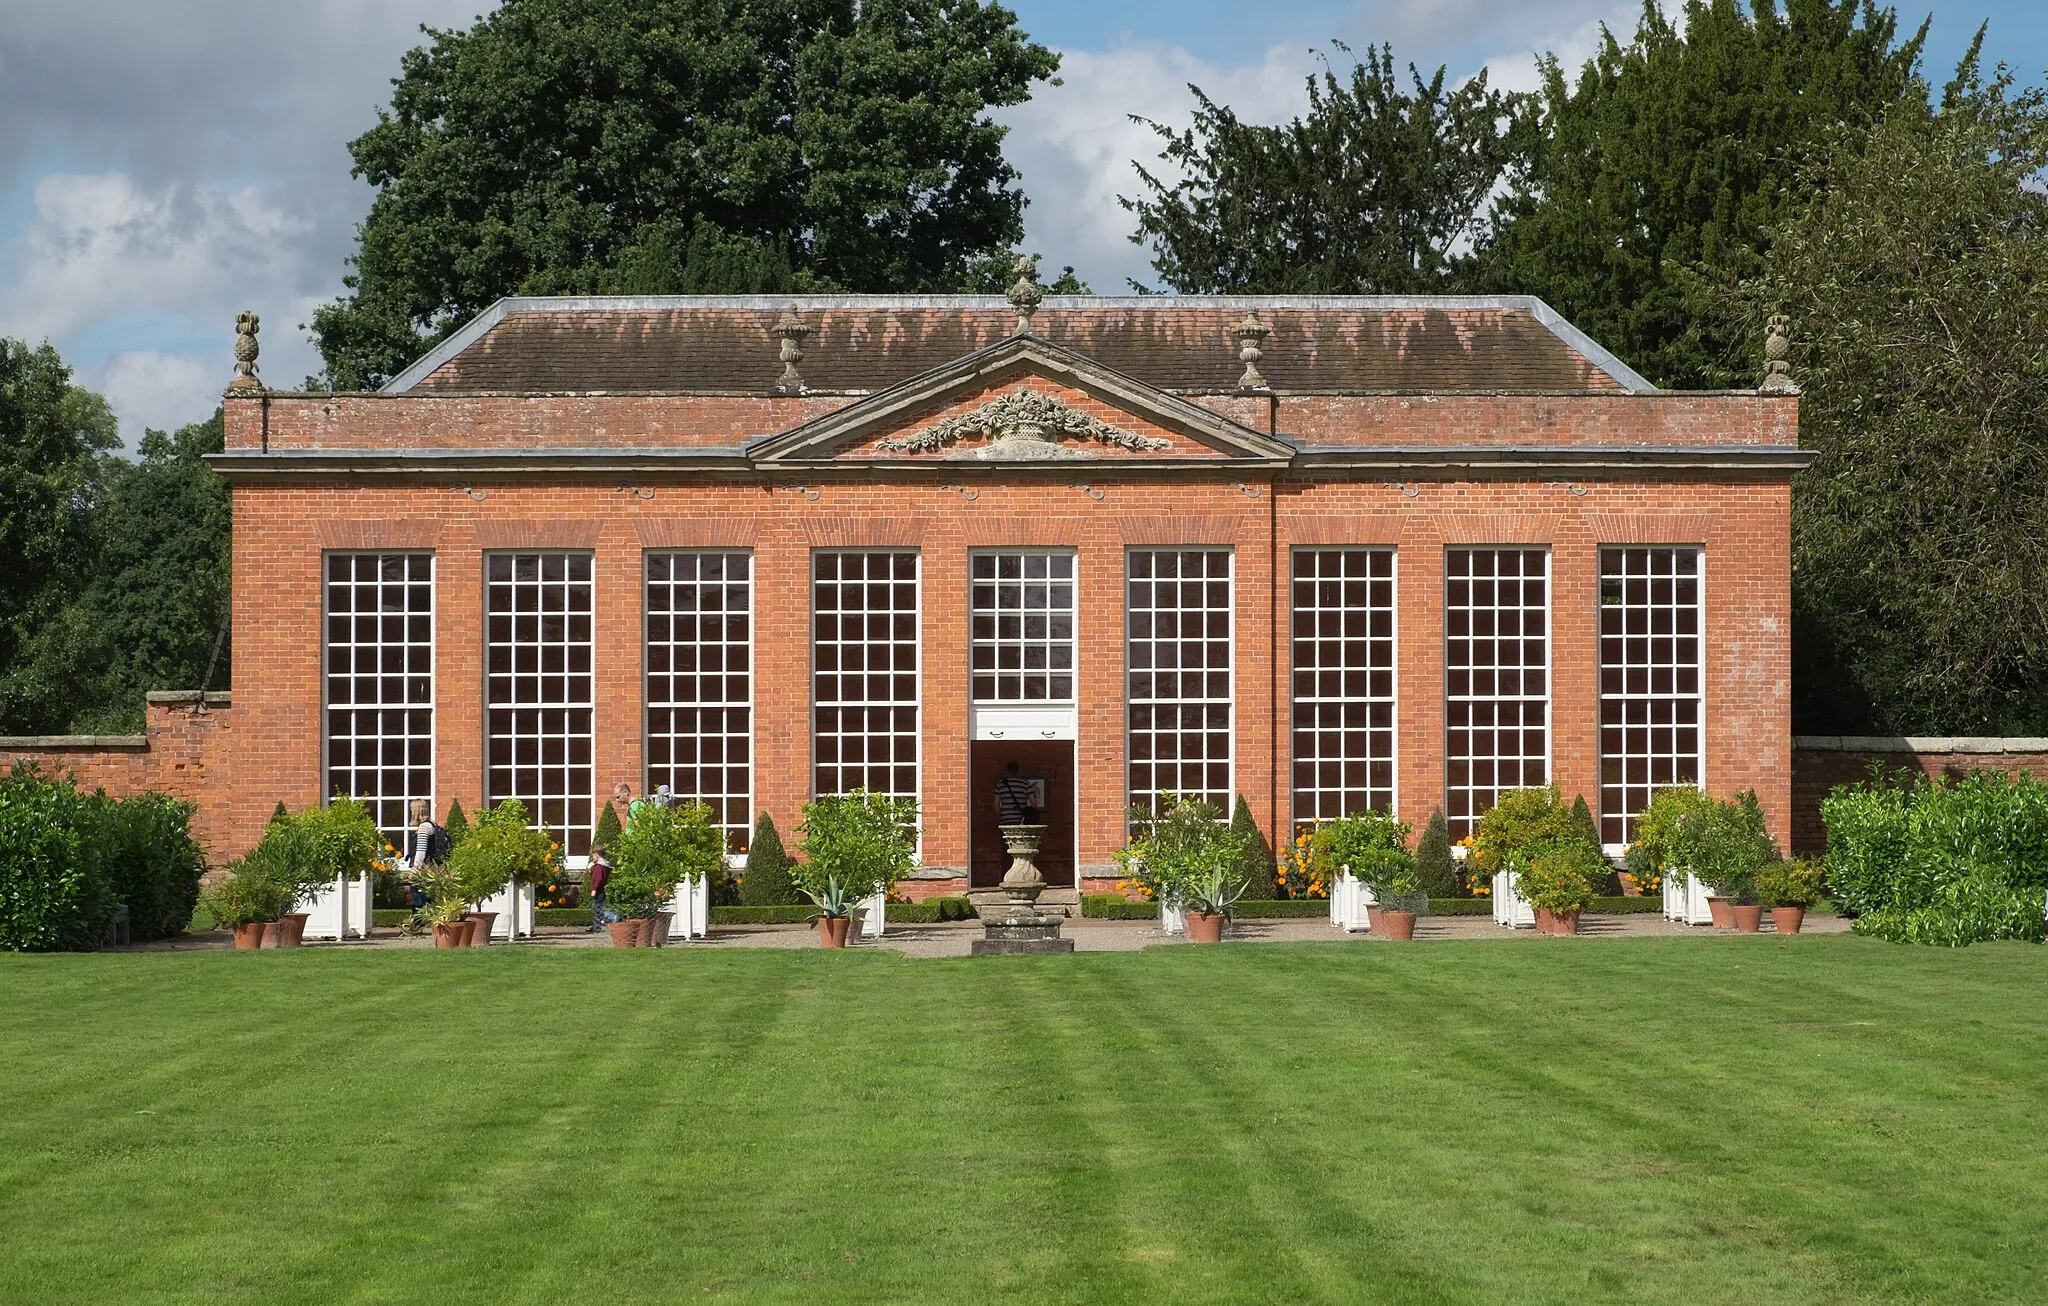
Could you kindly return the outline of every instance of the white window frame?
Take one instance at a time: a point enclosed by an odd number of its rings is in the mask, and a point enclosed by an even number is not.
[[[1196,702],[1206,706],[1221,702],[1226,709],[1225,744],[1225,785],[1219,805],[1227,819],[1234,807],[1236,798],[1236,695],[1240,687],[1236,673],[1236,606],[1239,597],[1235,546],[1222,545],[1146,546],[1126,547],[1124,575],[1124,678],[1123,693],[1125,705],[1124,738],[1124,770],[1126,811],[1138,804],[1140,792],[1155,796],[1169,792],[1186,795],[1186,789],[1166,789],[1156,786],[1144,791],[1134,787],[1131,780],[1133,727],[1132,716],[1135,706],[1170,704],[1178,707]],[[1135,699],[1131,692],[1133,646],[1131,588],[1133,582],[1132,561],[1138,554],[1207,554],[1222,553],[1227,560],[1225,612],[1228,618],[1226,646],[1228,690],[1221,701],[1205,695],[1198,699],[1184,697]],[[1199,794],[1207,801],[1215,792],[1205,782]],[[1157,634],[1145,637],[1148,643],[1160,643]],[[1188,732],[1176,727],[1171,733],[1184,735]],[[1162,733],[1155,728],[1146,732],[1155,737]],[[1155,768],[1159,762],[1156,756],[1148,760]],[[1155,606],[1147,610],[1156,615],[1161,610]],[[1176,606],[1175,613],[1188,610]],[[1176,635],[1174,642],[1180,642],[1183,637]],[[1215,611],[1205,606],[1200,611]],[[1156,582],[1157,576],[1146,578]],[[1205,632],[1203,642],[1209,642]]]
[[[517,797],[527,805],[533,829],[548,831],[561,841],[565,866],[580,870],[589,864],[588,852],[573,852],[576,829],[570,825],[566,804],[575,801],[575,794],[564,795],[565,810],[562,829],[551,829],[545,824],[542,795],[529,796],[517,793],[516,774],[521,768],[515,756],[520,735],[498,736],[491,729],[491,715],[495,708],[509,711],[558,709],[566,711],[588,710],[591,722],[589,737],[591,782],[590,821],[579,831],[585,841],[594,837],[595,820],[601,800],[597,790],[597,686],[602,670],[598,652],[597,571],[595,553],[587,549],[531,548],[489,549],[482,554],[483,683],[482,694],[484,747],[483,764],[483,790],[486,806],[503,799]],[[493,614],[490,591],[494,583],[490,570],[495,558],[545,557],[585,558],[590,564],[590,692],[589,703],[549,705],[538,702],[527,704],[516,701],[501,705],[492,703],[491,684],[496,675],[503,674],[516,678],[523,674],[550,674],[541,672],[523,673],[515,669],[509,673],[493,673],[490,658],[494,645],[489,627]],[[514,747],[514,763],[508,768],[514,775],[513,793],[497,794],[493,789],[492,743],[500,737],[512,739]],[[565,753],[575,734],[563,734]],[[516,604],[510,616],[516,620],[519,614]],[[515,588],[526,582],[509,581]],[[516,635],[511,648],[519,648]],[[573,765],[566,761],[560,765],[565,769]],[[532,769],[545,769],[538,761]],[[546,735],[536,735],[535,740],[544,740]],[[537,618],[546,609],[536,609]],[[546,646],[536,642],[536,650]],[[554,582],[529,582],[536,585]],[[575,583],[564,579],[563,585]]]
[[[969,549],[968,584],[968,706],[970,738],[977,740],[1076,740],[1078,735],[1078,702],[1080,693],[1082,614],[1078,551],[1070,547],[996,547]],[[985,641],[974,636],[974,621],[981,612],[975,607],[974,590],[978,584],[1000,583],[977,580],[973,568],[977,559],[1007,557],[1063,557],[1071,563],[1071,574],[1065,583],[1073,590],[1073,604],[1066,612],[1070,619],[1072,663],[1068,672],[1074,692],[1065,698],[1027,699],[983,699],[975,696],[975,649],[985,646],[1001,647],[1003,640]]]
[[[1398,548],[1382,545],[1303,545],[1290,549],[1288,591],[1290,801],[1294,828],[1298,830],[1325,818],[1300,810],[1304,787],[1293,780],[1292,769],[1303,761],[1292,745],[1301,731],[1293,715],[1305,702],[1317,706],[1386,703],[1391,721],[1387,728],[1389,781],[1385,791],[1385,807],[1372,806],[1373,790],[1369,777],[1365,788],[1369,810],[1398,812],[1400,785],[1400,561]],[[1302,669],[1294,654],[1302,639],[1293,628],[1300,611],[1294,587],[1302,582],[1298,571],[1303,555],[1363,553],[1387,558],[1390,599],[1386,607],[1390,628],[1387,637],[1389,693],[1383,696],[1368,694],[1360,699],[1342,693],[1332,698],[1317,693],[1303,697],[1295,680]],[[1369,620],[1374,611],[1369,595],[1366,607],[1355,610],[1341,603],[1334,609],[1324,609],[1319,602],[1311,611],[1317,613],[1363,611]],[[1332,791],[1318,782],[1305,788],[1311,796]],[[1363,761],[1369,769],[1374,760],[1370,744],[1371,727],[1367,727],[1369,751]],[[1364,640],[1369,646],[1383,641],[1369,633]],[[1335,789],[1340,795],[1351,791],[1350,785],[1340,784]],[[1354,814],[1340,798],[1341,815]],[[1318,633],[1307,638],[1320,643],[1327,638]],[[1350,765],[1352,758],[1340,755],[1340,765]],[[1368,647],[1367,677],[1372,674]],[[1313,583],[1319,584],[1330,578],[1318,576]],[[1369,575],[1365,579],[1369,586],[1377,579]],[[1340,633],[1338,642],[1351,642]],[[1332,733],[1348,733],[1342,726]],[[1313,732],[1326,733],[1320,725]]]
[[[1554,778],[1554,755],[1556,746],[1555,685],[1557,648],[1554,615],[1556,605],[1554,551],[1550,545],[1526,544],[1475,544],[1446,546],[1443,557],[1443,710],[1444,782],[1447,814],[1453,839],[1471,834],[1485,810],[1468,803],[1474,809],[1464,816],[1452,813],[1451,795],[1460,788],[1451,784],[1451,707],[1454,702],[1481,703],[1530,703],[1536,696],[1520,694],[1514,696],[1465,694],[1455,696],[1451,691],[1451,646],[1455,638],[1474,639],[1474,635],[1452,636],[1450,586],[1453,580],[1448,560],[1453,553],[1538,553],[1543,557],[1544,681],[1544,734],[1542,758],[1543,784]],[[1494,783],[1485,787],[1470,783],[1470,775],[1462,789],[1468,796],[1490,791],[1497,802],[1499,794],[1531,785],[1500,785],[1497,770]],[[1497,768],[1501,755],[1497,750],[1489,756]],[[1467,765],[1478,760],[1478,754],[1466,754]],[[1517,753],[1517,759],[1526,764],[1529,755]],[[1497,612],[1502,609],[1496,600],[1491,610]],[[1516,611],[1530,611],[1525,605],[1517,605]],[[1468,605],[1467,612],[1484,610]]]
[[[1697,702],[1697,750],[1693,757],[1697,779],[1692,782],[1632,784],[1624,778],[1620,786],[1625,807],[1629,790],[1646,789],[1651,797],[1663,789],[1705,786],[1707,755],[1707,551],[1703,544],[1605,544],[1596,547],[1597,587],[1594,598],[1595,653],[1598,702],[1596,721],[1599,776],[1597,813],[1605,833],[1605,821],[1611,814],[1620,818],[1625,838],[1620,843],[1602,842],[1609,855],[1620,855],[1634,836],[1634,824],[1642,808],[1635,807],[1617,814],[1606,811],[1608,785],[1605,778],[1609,753],[1606,746],[1606,704],[1611,701],[1675,701],[1691,699]],[[1625,692],[1610,695],[1605,686],[1606,659],[1603,617],[1607,608],[1603,595],[1607,579],[1605,555],[1611,549],[1626,554],[1632,551],[1654,552],[1660,550],[1692,554],[1695,564],[1693,576],[1696,585],[1697,629],[1693,637],[1696,645],[1697,692],[1690,695]],[[1629,754],[1625,748],[1619,756],[1625,770]],[[1625,660],[1621,667],[1625,674],[1628,665]],[[1623,582],[1628,578],[1624,563]],[[1645,579],[1656,579],[1646,572]]]
[[[683,549],[650,549],[643,551],[641,628],[642,658],[643,793],[653,794],[660,782],[655,779],[653,714],[658,711],[739,709],[745,711],[747,752],[745,792],[717,794],[721,802],[742,799],[745,811],[742,825],[730,824],[721,814],[714,823],[724,831],[729,855],[742,855],[750,845],[756,810],[758,748],[757,743],[757,564],[753,550],[745,548],[687,548]],[[652,602],[655,582],[653,574],[656,559],[744,558],[747,564],[745,666],[747,694],[744,701],[677,703],[669,699],[657,703],[651,691],[653,655],[657,644],[648,631],[656,615]],[[695,738],[700,749],[705,738],[727,741],[740,737],[726,731],[710,737],[700,731],[693,736],[662,731],[666,739]],[[671,638],[658,642],[672,651],[679,647],[707,648],[700,632],[695,641],[676,641],[671,625]],[[684,793],[670,784],[678,802],[701,799],[701,793]],[[706,584],[700,573],[692,582],[680,582],[673,576],[659,583],[672,588],[680,583]],[[671,753],[669,764],[658,768],[672,776],[679,769]],[[729,651],[734,644],[727,638],[714,646]],[[706,611],[700,606],[688,615],[701,620]],[[728,577],[712,583],[730,587],[734,582]],[[677,610],[671,606],[665,614],[672,622]],[[729,773],[733,764],[728,760],[718,764]],[[664,677],[677,675],[672,662]],[[720,609],[720,615],[730,617],[730,609]],[[733,674],[729,666],[721,674]],[[702,769],[699,761],[690,769]]]
[[[922,646],[925,630],[923,618],[925,568],[922,549],[878,546],[813,549],[807,562],[808,656],[808,694],[810,709],[807,732],[810,740],[810,764],[807,786],[814,798],[826,796],[818,787],[819,769],[817,711],[822,707],[912,707],[915,712],[915,727],[911,734],[915,742],[915,758],[912,764],[914,788],[910,794],[901,794],[892,787],[888,792],[891,796],[913,798],[922,812],[923,763],[925,759],[923,734],[926,724],[923,674],[925,667]],[[817,619],[819,615],[817,559],[826,556],[911,556],[914,565],[912,613],[916,632],[911,642],[916,664],[912,674],[914,697],[908,704],[890,700],[880,705],[864,699],[857,702],[841,698],[825,702],[818,699],[818,634]],[[845,767],[843,760],[832,763],[835,768]],[[864,647],[872,647],[865,638],[861,642]],[[897,641],[892,637],[888,644],[893,648]],[[834,608],[835,614],[843,613],[843,609]],[[842,793],[851,791],[840,789],[831,792]],[[835,639],[834,644],[845,643]]]
[[[331,655],[334,646],[328,626],[334,615],[331,599],[329,568],[333,559],[346,557],[352,561],[365,557],[379,559],[425,557],[428,570],[428,640],[427,702],[423,705],[405,704],[396,709],[380,706],[375,711],[426,711],[429,720],[426,738],[428,753],[428,791],[423,794],[407,793],[400,801],[401,823],[397,828],[378,823],[391,846],[402,850],[405,831],[410,824],[410,803],[419,798],[427,801],[432,811],[438,795],[438,629],[439,605],[437,556],[432,549],[347,549],[323,551],[320,564],[321,606],[321,732],[322,806],[330,802],[337,788],[331,754],[333,738],[333,716]],[[377,804],[388,800],[381,793],[367,799],[374,815]],[[385,767],[362,768],[352,764],[344,769],[352,775],[363,769],[381,770]],[[352,575],[347,583],[353,591],[360,583]],[[401,737],[409,742],[416,737],[409,731]],[[359,647],[353,637],[347,644],[352,649]],[[360,711],[353,703],[341,710]],[[350,784],[349,793],[361,797]],[[384,646],[380,637],[376,646]],[[363,737],[351,734],[351,740]],[[411,640],[402,641],[409,648]]]

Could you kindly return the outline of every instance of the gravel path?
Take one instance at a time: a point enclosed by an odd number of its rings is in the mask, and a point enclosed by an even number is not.
[[[880,941],[852,941],[856,948],[886,947],[913,957],[969,956],[970,942],[982,932],[976,921],[892,927]],[[1164,935],[1155,922],[1072,919],[1065,924],[1064,934],[1075,941],[1077,951],[1134,951],[1153,946],[1183,946],[1185,937]],[[1367,944],[1385,942],[1367,934],[1351,935],[1334,929],[1323,919],[1241,921],[1226,937],[1225,945],[1282,942],[1329,942]],[[678,948],[817,948],[816,931],[805,925],[718,926],[708,939],[669,945]],[[1655,914],[1584,916],[1580,936],[1589,939],[1664,936],[1709,936],[1733,932],[1679,925]],[[1533,930],[1506,930],[1484,917],[1432,917],[1417,922],[1416,941],[1454,939],[1523,942],[1536,940]],[[559,948],[610,947],[609,936],[576,929],[548,927],[517,946]],[[431,948],[431,938],[406,938],[392,928],[370,938],[339,944],[308,941],[308,948]],[[230,947],[231,938],[216,931],[117,951],[188,951]],[[1807,916],[1804,931],[1815,934],[1847,932],[1851,922],[1838,916]],[[1772,932],[1766,915],[1764,933]]]

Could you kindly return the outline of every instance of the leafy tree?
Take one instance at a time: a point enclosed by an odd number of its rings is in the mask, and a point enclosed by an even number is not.
[[[1460,896],[1462,890],[1451,849],[1447,819],[1440,805],[1433,810],[1418,843],[1415,855],[1418,873],[1425,893],[1432,897]]]
[[[380,382],[478,310],[504,294],[788,290],[907,291],[960,289],[995,276],[1021,233],[1023,200],[988,108],[1019,103],[1058,67],[1058,56],[1027,38],[1008,9],[964,0],[509,0],[464,31],[429,31],[429,43],[408,53],[380,123],[350,144],[356,174],[377,189],[341,299],[314,314],[328,382],[356,388]]]
[[[1755,355],[1756,326],[1717,337],[1697,323],[1687,304],[1687,278],[1700,266],[1727,276],[1756,275],[1766,264],[1771,229],[1798,199],[1798,188],[1784,184],[1783,156],[1840,121],[1868,121],[1913,92],[1926,26],[1901,43],[1894,11],[1867,0],[1788,0],[1782,13],[1774,0],[1688,0],[1680,18],[1668,18],[1647,0],[1633,41],[1624,45],[1610,33],[1573,82],[1553,55],[1542,62],[1543,88],[1525,104],[1522,136],[1530,153],[1514,173],[1478,252],[1480,284],[1489,289],[1539,295],[1658,384],[1679,387],[1726,383],[1721,364],[1735,344]]]
[[[1812,200],[1775,231],[1770,268],[1737,287],[1704,286],[1701,311],[1754,330],[1765,314],[1783,308],[1793,321],[1795,376],[1801,384],[1801,442],[1819,457],[1794,483],[1793,550],[1795,722],[1805,732],[2048,734],[2048,622],[2044,622],[2041,577],[2048,572],[2048,489],[2039,472],[2048,450],[2048,320],[2039,311],[2041,285],[2048,284],[2048,203],[2036,181],[2048,164],[2048,105],[2039,91],[2016,92],[2003,68],[1985,83],[1971,54],[1935,108],[1922,95],[1905,98],[1868,131],[1846,126],[1804,156],[1794,187]]]
[[[17,340],[0,338],[0,733],[40,733],[61,730],[68,724],[66,689],[73,689],[81,667],[93,666],[94,636],[89,628],[57,619],[93,572],[96,543],[93,515],[100,505],[106,452],[119,445],[114,419],[103,398],[72,384],[70,370],[48,343],[34,349]],[[39,632],[71,656],[71,666],[50,665],[28,674],[20,665]]]
[[[800,899],[791,876],[792,862],[785,849],[771,815],[764,810],[759,817],[749,848],[740,895],[742,904],[751,906],[794,904]]]
[[[1257,901],[1267,901],[1278,897],[1273,851],[1261,832],[1245,797],[1239,793],[1230,824],[1231,829],[1244,843],[1244,853],[1240,868],[1240,875],[1244,883],[1241,897]]]
[[[1348,84],[1329,70],[1308,79],[1309,112],[1282,126],[1248,124],[1191,85],[1197,106],[1193,128],[1181,132],[1141,118],[1165,143],[1159,159],[1182,177],[1171,186],[1141,166],[1138,172],[1149,196],[1119,201],[1138,216],[1133,241],[1152,245],[1154,266],[1166,284],[1182,292],[1404,293],[1440,289],[1451,271],[1457,246],[1471,237],[1488,195],[1512,157],[1510,130],[1514,97],[1488,89],[1485,73],[1451,88],[1441,66],[1427,83],[1411,63],[1406,88],[1398,77],[1390,46],[1367,47],[1364,63],[1354,62]]]

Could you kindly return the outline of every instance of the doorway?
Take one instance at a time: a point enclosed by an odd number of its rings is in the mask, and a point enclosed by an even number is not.
[[[995,783],[1013,761],[1018,763],[1020,776],[1043,784],[1045,800],[1039,816],[1047,830],[1036,862],[1048,888],[1072,889],[1076,884],[1076,826],[1073,740],[1036,740],[1030,741],[978,740],[971,742],[971,845],[970,888],[996,889],[1011,862],[1002,842]]]

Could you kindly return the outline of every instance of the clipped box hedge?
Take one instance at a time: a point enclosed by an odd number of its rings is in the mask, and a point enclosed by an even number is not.
[[[784,905],[724,906],[710,908],[710,917],[712,925],[769,924],[800,924],[812,922],[818,916],[816,907],[808,904]]]
[[[930,898],[916,903],[888,903],[886,910],[886,920],[891,923],[937,923],[973,920],[976,916],[971,899],[963,896]]]
[[[0,778],[0,951],[90,950],[105,945],[125,906],[128,937],[133,943],[171,937],[185,931],[193,917],[206,860],[190,832],[191,805],[155,791],[120,800],[81,792],[69,777],[49,777],[31,763],[22,763]]]

